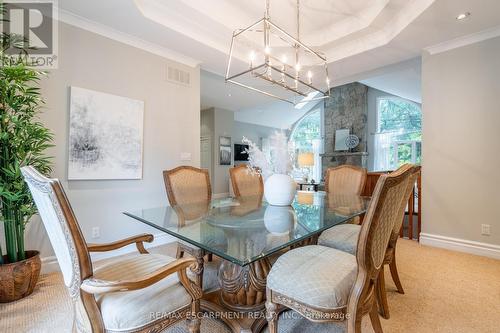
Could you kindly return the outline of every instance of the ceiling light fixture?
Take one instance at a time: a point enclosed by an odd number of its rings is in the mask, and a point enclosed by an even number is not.
[[[272,22],[270,18],[270,0],[266,0],[265,17],[246,28],[235,30],[232,37],[225,77],[226,81],[286,102],[296,105],[302,102],[306,97],[315,96],[312,100],[318,100],[330,97],[330,82],[326,57],[321,53],[304,44],[300,39],[300,1],[296,0],[296,17],[297,23],[296,38]],[[231,71],[239,64],[233,64],[235,59],[244,59],[248,64],[247,68]]]
[[[466,13],[462,13],[457,16],[456,19],[460,21],[461,20],[463,20],[469,18],[471,14],[470,12],[464,12]]]

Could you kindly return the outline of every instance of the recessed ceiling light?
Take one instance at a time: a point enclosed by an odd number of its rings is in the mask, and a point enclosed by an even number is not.
[[[232,96],[230,92],[228,95],[228,97],[231,97]]]
[[[458,20],[463,20],[468,18],[468,16],[469,18],[471,14],[470,12],[467,12],[459,14],[456,18]]]

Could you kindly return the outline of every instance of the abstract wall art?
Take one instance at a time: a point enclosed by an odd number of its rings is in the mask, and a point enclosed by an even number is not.
[[[76,87],[71,87],[69,130],[69,149],[68,180],[124,179],[142,179],[142,172],[144,102],[128,98],[95,91]]]
[[[220,136],[219,139],[219,164],[222,165],[231,165],[232,157],[231,141],[231,137],[224,136]]]

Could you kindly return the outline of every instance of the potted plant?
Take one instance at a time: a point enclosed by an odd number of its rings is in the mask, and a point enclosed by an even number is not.
[[[0,68],[0,220],[4,228],[6,251],[4,256],[0,245],[0,302],[10,302],[29,295],[33,290],[38,279],[41,265],[38,251],[25,251],[24,236],[25,226],[37,211],[28,188],[23,178],[19,168],[25,165],[31,165],[46,175],[51,171],[51,160],[44,153],[47,148],[51,146],[53,135],[38,119],[40,108],[43,102],[39,92],[39,81],[44,73],[29,66],[28,54],[24,46],[27,41],[16,35],[1,33]],[[20,50],[20,54],[10,55],[6,50],[14,46]],[[4,8],[0,7],[3,14]]]
[[[293,169],[293,163],[294,157],[293,148],[291,144],[284,133],[276,131],[269,138],[269,146],[270,150],[268,154],[259,149],[257,145],[243,136],[243,143],[248,144],[249,148],[246,151],[249,157],[249,164],[250,170],[259,170],[265,180],[264,187],[264,195],[267,201],[270,205],[281,206],[289,206],[293,202],[296,191],[296,183],[290,175]]]

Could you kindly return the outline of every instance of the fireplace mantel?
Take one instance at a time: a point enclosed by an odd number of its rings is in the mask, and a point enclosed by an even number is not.
[[[335,152],[331,153],[328,153],[320,154],[321,157],[329,157],[348,156],[368,156],[368,152]]]
[[[368,152],[353,152],[337,151],[332,153],[325,153],[320,155],[322,160],[322,164],[323,170],[325,170],[330,167],[334,167],[345,164],[355,165],[357,166],[367,168]]]

